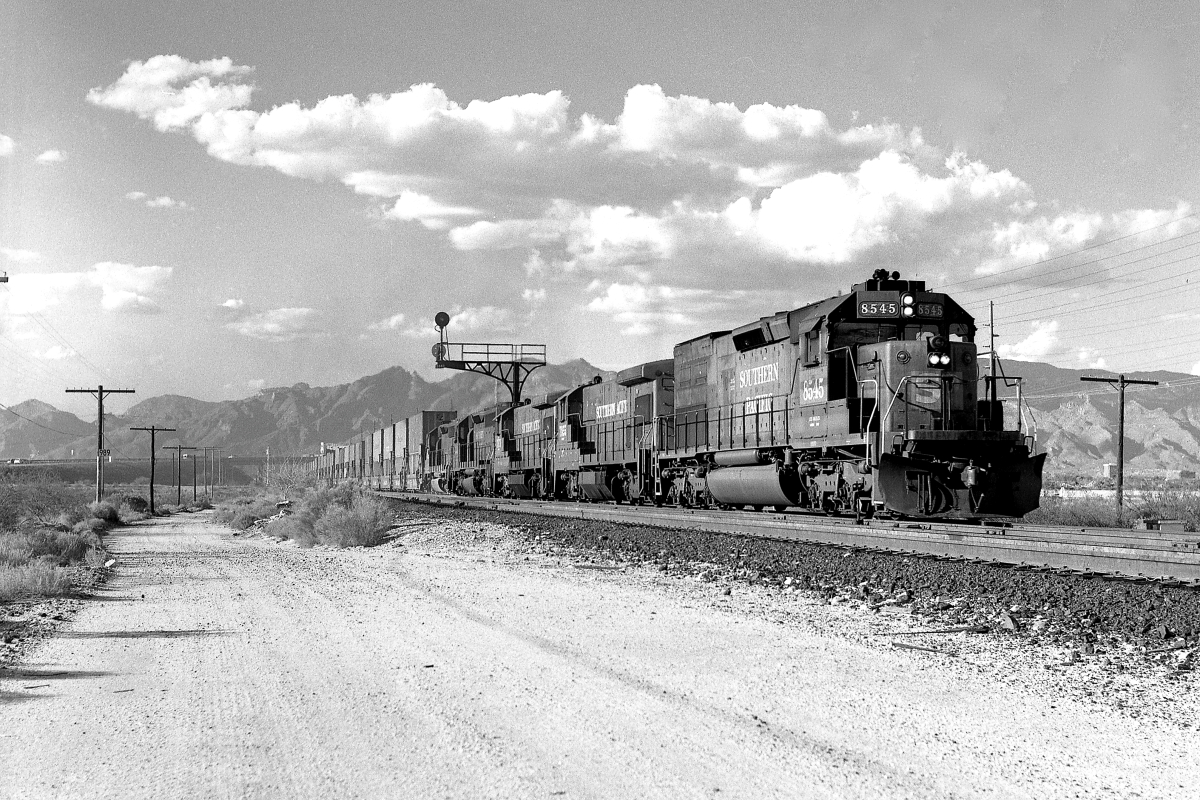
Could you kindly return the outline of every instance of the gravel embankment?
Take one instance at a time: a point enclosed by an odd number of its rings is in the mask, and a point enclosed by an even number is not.
[[[1065,648],[1067,660],[1096,656],[1102,663],[1119,661],[1122,669],[1136,662],[1160,663],[1182,672],[1192,670],[1200,638],[1200,590],[1158,584],[1020,570],[1000,566],[861,551],[823,545],[774,541],[707,533],[441,506],[414,504],[431,517],[494,522],[514,527],[526,538],[552,548],[563,547],[629,563],[649,565],[664,572],[727,578],[735,581],[810,593],[833,604],[846,603],[881,612],[908,611],[929,627],[982,626],[995,633],[1012,634],[1032,644]]]

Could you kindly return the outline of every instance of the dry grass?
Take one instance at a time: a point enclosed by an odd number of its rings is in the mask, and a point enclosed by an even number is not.
[[[1022,521],[1032,524],[1059,525],[1084,528],[1105,527],[1119,527],[1114,501],[1101,498],[1072,498],[1042,497],[1040,503],[1040,507],[1026,515]]]
[[[1039,508],[1024,517],[1025,523],[1061,525],[1072,527],[1130,527],[1141,519],[1170,520],[1183,520],[1187,531],[1200,531],[1200,497],[1194,493],[1178,491],[1166,491],[1153,496],[1127,497],[1123,514],[1118,518],[1114,498],[1073,498],[1043,497]]]
[[[66,569],[50,565],[43,562],[35,562],[15,567],[0,567],[0,603],[5,603],[31,596],[56,596],[66,594],[74,587]]]

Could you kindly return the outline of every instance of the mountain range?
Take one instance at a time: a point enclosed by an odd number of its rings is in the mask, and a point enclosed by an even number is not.
[[[314,388],[305,383],[265,389],[246,399],[214,402],[169,394],[141,401],[122,414],[106,415],[106,443],[116,458],[146,458],[150,437],[129,428],[152,425],[177,428],[175,433],[161,433],[157,444],[220,448],[228,455],[290,454],[317,451],[321,443],[336,443],[427,409],[478,409],[503,399],[504,388],[491,378],[473,373],[456,373],[445,381],[432,382],[398,366],[344,385]],[[1117,392],[1106,384],[1080,382],[1083,375],[1117,379],[1115,374],[1101,370],[1071,370],[1036,362],[1005,361],[1004,373],[1023,377],[1021,391],[1026,401],[1022,425],[1036,438],[1039,451],[1048,451],[1048,473],[1062,475],[1099,475],[1102,464],[1116,460]],[[1131,474],[1156,470],[1200,470],[1200,378],[1180,373],[1150,372],[1126,375],[1132,379],[1160,381],[1157,387],[1130,386],[1126,391],[1125,461]],[[96,452],[95,425],[40,401],[30,399],[0,414],[0,459],[87,458]],[[540,368],[530,375],[523,394],[528,397],[573,387],[607,373],[581,360]],[[1001,397],[1015,396],[1016,386],[1001,387]]]

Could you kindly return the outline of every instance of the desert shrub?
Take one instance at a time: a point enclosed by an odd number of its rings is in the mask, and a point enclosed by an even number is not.
[[[383,501],[371,495],[356,494],[348,508],[337,503],[329,505],[324,514],[315,520],[314,529],[317,537],[322,543],[337,547],[372,546],[382,543],[392,523],[392,514]]]
[[[1154,495],[1142,496],[1127,503],[1127,515],[1135,519],[1141,518],[1182,520],[1186,530],[1194,532],[1200,529],[1200,496],[1193,493],[1178,491],[1165,491]]]
[[[82,533],[89,532],[97,534],[102,534],[110,528],[110,524],[101,519],[94,517],[90,517],[76,523],[71,530],[74,533]]]
[[[260,471],[256,481],[268,488],[288,496],[299,496],[316,485],[317,481],[315,473],[310,469],[310,465],[307,459],[299,458],[284,458],[275,461],[268,472],[264,464]]]
[[[120,518],[118,508],[108,501],[92,502],[88,507],[91,516],[101,520],[111,525],[115,525],[120,523]]]
[[[71,531],[78,523],[90,517],[86,506],[78,506],[73,508],[62,511],[55,520],[53,527],[65,531]]]
[[[114,493],[104,499],[119,510],[121,506],[127,506],[131,512],[148,512],[149,508],[149,503],[147,498],[139,495],[123,493]]]
[[[36,561],[20,566],[0,569],[0,604],[29,596],[49,596],[65,594],[72,589],[72,583],[66,570],[41,561]]]
[[[215,523],[227,525],[237,530],[245,530],[258,520],[268,518],[277,513],[276,500],[265,496],[235,498],[229,501],[223,502],[217,506],[212,519]]]
[[[139,510],[126,502],[122,502],[118,508],[118,516],[122,523],[127,524],[149,518],[150,515],[146,509]]]
[[[51,526],[56,523],[58,515],[65,510],[86,504],[89,493],[87,489],[63,483],[51,472],[40,470],[10,471],[0,476],[0,528],[14,528],[27,523]]]
[[[293,540],[302,547],[308,548],[313,546],[319,542],[314,529],[313,519],[309,515],[302,513],[295,513],[273,519],[266,527],[267,534]]]
[[[308,512],[315,520],[324,516],[330,507],[336,505],[349,509],[356,497],[362,494],[361,490],[350,482],[343,482],[330,487],[323,486],[310,491],[305,496],[301,506],[302,510]]]
[[[197,511],[210,509],[214,506],[211,501],[207,496],[199,495],[196,499],[188,503],[189,509]]]

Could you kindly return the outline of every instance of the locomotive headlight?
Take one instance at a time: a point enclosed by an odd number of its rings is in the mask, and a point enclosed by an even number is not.
[[[915,300],[914,296],[910,294],[904,294],[901,299],[904,306],[911,306],[914,304]]]
[[[952,360],[948,354],[942,353],[938,358],[940,364],[944,366],[948,366]]]
[[[940,364],[940,358],[939,354],[935,353],[930,353],[928,357],[928,361],[931,366],[936,366]]]
[[[914,316],[915,312],[914,308],[911,306],[904,306],[902,311],[903,317],[910,317]]]

